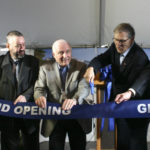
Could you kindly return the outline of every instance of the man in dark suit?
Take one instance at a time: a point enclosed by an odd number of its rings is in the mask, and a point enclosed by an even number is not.
[[[72,53],[70,44],[66,41],[62,39],[55,41],[52,47],[52,52],[54,59],[50,60],[45,64],[41,66],[39,74],[39,78],[36,82],[34,90],[34,94],[35,102],[39,107],[46,108],[46,101],[62,104],[62,109],[67,110],[71,109],[74,105],[83,103],[83,99],[87,97],[89,93],[89,86],[83,77],[86,69],[86,64],[75,59],[72,59],[71,56]],[[42,134],[46,137],[50,137],[49,146],[49,150],[64,150],[65,139],[67,132],[69,138],[71,150],[86,150],[86,133],[89,133],[91,130],[91,124],[90,120],[79,120],[71,119],[69,120],[43,120],[42,129]]]
[[[38,76],[39,65],[38,60],[34,57],[29,55],[25,55],[25,40],[23,34],[18,31],[10,31],[7,35],[7,42],[6,46],[9,50],[7,54],[5,55],[0,56],[0,99],[9,100],[16,104],[19,102],[22,102],[33,101],[33,91],[35,82]],[[1,149],[4,150],[18,150],[20,142],[20,135],[21,135],[23,142],[23,146],[24,150],[38,150],[39,148],[39,121],[35,121],[26,119],[13,118],[9,117],[5,117],[1,116],[1,120],[0,124],[1,128]]]
[[[132,86],[143,69],[149,62],[147,55],[144,52],[135,42],[134,40],[135,36],[135,32],[133,28],[130,24],[126,23],[120,23],[114,30],[114,36],[113,41],[114,41],[108,50],[102,54],[101,54],[96,57],[91,61],[87,70],[84,76],[88,82],[93,80],[95,76],[95,75],[99,70],[101,68],[107,65],[111,64],[112,66],[112,85],[111,96],[110,100],[113,101],[115,100],[118,105],[120,102],[116,96],[117,94],[125,92],[129,93],[133,97],[130,99],[140,99],[144,96],[142,95],[135,94],[134,90],[130,87]],[[127,119],[121,118],[123,119],[116,119],[117,127],[117,150],[147,150],[147,144],[146,139],[148,123],[147,119],[139,119],[131,118],[133,119],[125,118]],[[139,88],[140,84],[138,84]]]

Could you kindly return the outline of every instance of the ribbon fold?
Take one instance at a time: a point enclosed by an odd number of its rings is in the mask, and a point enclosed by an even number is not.
[[[100,69],[100,80],[102,81],[106,81],[106,85],[104,91],[104,103],[108,102],[110,98],[112,85],[112,69],[110,64],[109,66],[107,66],[103,68]],[[110,131],[114,131],[115,126],[114,123],[115,125],[114,120],[114,118],[108,118],[108,130]],[[103,131],[104,126],[105,118],[102,118],[101,125],[101,129],[99,130]]]

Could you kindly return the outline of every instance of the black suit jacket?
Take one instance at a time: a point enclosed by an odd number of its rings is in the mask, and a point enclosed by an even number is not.
[[[149,63],[149,60],[147,56],[143,50],[135,43],[133,45],[129,52],[125,58],[121,66],[120,63],[120,55],[117,51],[114,43],[112,43],[112,44],[108,50],[104,53],[99,55],[96,57],[90,62],[89,66],[93,66],[96,72],[102,67],[106,66],[110,64],[112,65],[112,84],[111,101],[114,100],[115,96],[120,93],[127,91],[135,82],[139,75],[147,64]],[[137,94],[139,91],[137,89],[144,85],[144,84],[142,85],[138,83],[134,86],[135,90],[137,90]],[[140,97],[135,97],[135,99],[138,99]],[[136,95],[140,96],[139,95],[139,94]],[[144,78],[143,80],[145,80]],[[147,77],[148,79],[148,76]]]
[[[143,95],[143,98],[146,99],[150,99],[150,91],[149,93],[150,87],[150,61],[149,64],[144,68],[140,74],[140,76],[139,76],[131,87],[131,88],[135,89],[138,95],[141,96]]]
[[[25,55],[21,62],[20,66],[19,77],[19,82],[17,86],[16,86],[13,73],[12,70],[12,65],[10,56],[9,52],[5,55],[0,56],[0,99],[8,100],[13,101],[20,95],[24,95],[26,97],[27,101],[33,101],[33,97],[34,85],[36,80],[38,76],[39,66],[38,60],[34,57],[29,55]],[[1,121],[1,125],[5,127],[5,129],[8,125],[8,128],[12,128],[14,124],[14,118],[9,118],[3,117],[3,125]],[[29,125],[27,124],[26,124],[27,126]]]

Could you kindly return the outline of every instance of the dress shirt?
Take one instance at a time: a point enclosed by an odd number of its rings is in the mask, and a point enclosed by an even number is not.
[[[120,54],[120,65],[121,65],[125,57],[124,54]]]
[[[129,52],[131,48],[131,47],[124,52],[125,53],[120,54],[120,65],[121,65],[123,61]]]

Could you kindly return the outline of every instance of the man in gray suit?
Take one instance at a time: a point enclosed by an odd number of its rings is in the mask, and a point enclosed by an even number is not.
[[[83,77],[86,69],[86,65],[82,62],[77,61],[76,59],[72,59],[72,52],[70,44],[66,41],[62,39],[55,41],[52,47],[52,54],[55,59],[49,61],[45,64],[41,66],[38,79],[36,82],[34,92],[35,103],[40,107],[45,108],[47,101],[62,104],[62,109],[67,110],[71,109],[75,105],[83,103],[83,99],[87,97],[89,93],[89,86]],[[63,150],[64,148],[66,133],[68,133],[70,144],[71,150],[86,150],[86,133],[91,132],[91,126],[87,120],[77,120],[73,119],[71,120],[44,120],[42,126],[42,134],[46,137],[50,137],[49,146],[49,150]]]

